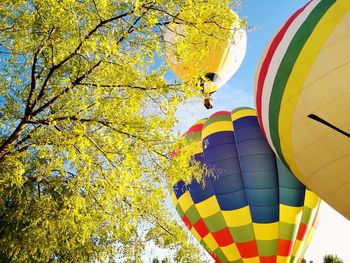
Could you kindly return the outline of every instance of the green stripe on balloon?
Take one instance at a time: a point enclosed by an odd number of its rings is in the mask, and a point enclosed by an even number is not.
[[[312,11],[308,17],[300,27],[294,36],[282,60],[275,77],[271,94],[269,109],[270,132],[272,141],[279,156],[287,167],[289,167],[285,159],[284,158],[280,143],[278,126],[279,124],[279,117],[282,99],[289,77],[302,49],[318,23],[327,11],[337,0],[330,0],[328,1],[321,1]]]
[[[309,208],[304,206],[303,211],[302,217],[301,219],[301,223],[306,224],[308,225],[310,221],[312,214],[312,209]]]
[[[239,107],[231,111],[231,115],[237,112],[248,109],[253,109],[249,107]]]
[[[216,232],[221,230],[225,228],[226,227],[226,223],[222,215],[222,212],[219,212],[207,218],[205,218],[203,219],[207,227],[210,232]]]
[[[214,252],[215,256],[222,262],[228,262],[228,260],[221,249],[219,248],[217,248]]]
[[[249,224],[245,225],[237,227],[231,227],[229,228],[232,236],[235,242],[248,242],[254,240],[255,240],[255,235],[254,231],[253,226],[252,224]]]
[[[294,240],[297,233],[296,232],[297,228],[296,230],[295,224],[286,223],[284,222],[280,222],[279,225],[279,239],[288,240]]]
[[[184,213],[180,205],[178,203],[175,208],[181,219],[182,217],[183,219]]]
[[[200,141],[201,139],[201,132],[194,132],[189,135],[186,135],[186,142],[189,143],[197,141]]]
[[[256,240],[259,253],[259,256],[274,256],[277,254],[278,244],[278,239],[273,239],[275,240]]]
[[[187,217],[191,223],[193,225],[198,222],[199,219],[201,218],[195,206],[196,205],[192,205],[186,212],[187,213],[185,213]]]
[[[226,115],[225,113],[219,114],[215,116],[210,117],[205,123],[203,127],[205,128],[206,127],[213,123],[221,121],[229,121],[230,123],[231,119],[231,116],[228,111]]]

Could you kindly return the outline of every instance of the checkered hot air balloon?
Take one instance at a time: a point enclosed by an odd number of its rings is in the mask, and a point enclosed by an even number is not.
[[[173,186],[172,198],[175,208],[185,224],[196,238],[217,262],[261,262],[265,263],[280,262],[298,262],[304,254],[313,234],[316,223],[320,200],[317,196],[296,179],[275,155],[266,141],[258,123],[255,110],[248,108],[238,108],[231,113],[225,111],[217,112],[207,119],[195,123],[185,134],[188,143],[186,147],[191,147],[194,160],[207,166],[203,175],[205,184],[198,183],[195,179],[188,186],[181,180]]]
[[[269,143],[277,155],[302,182],[345,217],[350,220],[350,74],[350,0],[313,0],[292,15],[275,36],[266,50],[257,73],[255,94],[257,111],[264,132]]]

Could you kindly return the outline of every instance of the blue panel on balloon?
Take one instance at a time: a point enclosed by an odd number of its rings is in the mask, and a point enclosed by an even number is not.
[[[278,172],[278,178],[280,186],[295,189],[305,190],[306,188],[283,164],[277,157],[276,159],[277,166]]]
[[[248,117],[241,118],[234,121],[233,124],[235,131],[240,129],[248,127],[253,126],[259,127],[259,124],[256,116],[246,116]]]
[[[237,143],[248,140],[253,139],[261,139],[266,140],[262,132],[261,131],[260,127],[256,126],[250,126],[252,127],[247,127],[243,129],[236,130],[235,133],[235,139]]]
[[[202,141],[203,149],[205,149],[216,146],[216,145],[227,144],[234,144],[235,142],[234,136],[232,131],[222,131],[224,132],[219,132],[211,134],[208,136]]]
[[[279,169],[278,174],[278,178],[280,186],[285,187],[291,188],[292,189],[296,189],[305,190],[306,188],[301,182],[288,171],[280,171]]]
[[[216,161],[218,160],[229,159],[227,158],[237,157],[237,151],[234,144],[225,144],[223,145],[218,146],[208,149],[207,149],[203,152],[205,152],[205,161],[208,166],[210,166],[211,163]]]
[[[250,188],[271,188],[278,187],[277,171],[255,171],[253,172],[245,172],[244,175],[244,179],[245,187]]]
[[[238,209],[244,207],[248,205],[244,190],[240,190],[238,191],[226,194],[221,195],[219,194],[216,195],[220,208],[227,211],[229,210],[233,210]]]
[[[297,189],[298,190],[281,187],[280,187],[279,193],[280,191],[280,203],[285,205],[297,207],[300,207],[304,205],[305,194],[305,190],[301,190]]]
[[[244,172],[248,172],[257,171],[257,172],[262,171],[276,171],[276,167],[275,163],[270,161],[271,160],[271,156],[267,155],[251,155],[249,156],[241,156],[240,159],[241,168],[243,172],[243,176],[244,176]]]
[[[275,163],[274,153],[266,142],[265,140],[259,139],[251,139],[249,140],[243,141],[237,144],[237,146],[239,150],[239,155],[242,156],[256,154],[268,154],[272,156],[273,163],[274,161]]]
[[[266,189],[245,189],[247,198],[249,205],[254,206],[265,206],[278,205],[279,203],[279,196],[278,187],[274,188]]]
[[[204,161],[204,157],[203,153],[198,153],[200,154],[196,154],[193,156],[193,160],[196,160],[194,161],[199,162],[203,164],[206,163]]]
[[[190,194],[195,204],[203,201],[214,195],[214,192],[209,178],[205,178],[205,182],[204,185],[200,183],[199,183],[195,180],[193,180],[191,184],[188,186]]]
[[[184,194],[184,193],[187,189],[185,184],[183,180],[181,180],[177,182],[173,187],[174,192],[177,199]]]
[[[241,177],[241,173],[236,173],[228,176],[224,177],[211,178],[212,185],[215,193],[218,194],[223,194],[236,191],[244,188],[244,186],[243,181]]]
[[[279,205],[270,206],[266,207],[259,207],[251,206],[250,204],[250,210],[252,218],[252,221],[255,223],[271,223],[279,221]]]
[[[223,177],[228,176],[231,174],[241,173],[241,171],[239,163],[239,159],[236,157],[234,158],[230,158],[222,160],[218,160],[218,161],[211,163],[207,163],[208,167],[215,177]]]

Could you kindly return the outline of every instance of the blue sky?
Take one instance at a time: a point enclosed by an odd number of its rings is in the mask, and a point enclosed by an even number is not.
[[[178,112],[178,116],[181,121],[179,128],[182,133],[196,121],[203,118],[208,117],[215,112],[221,110],[229,110],[242,106],[247,106],[254,107],[254,80],[258,64],[265,48],[276,32],[293,13],[307,2],[306,0],[243,0],[240,9],[237,10],[241,17],[247,17],[249,27],[255,27],[248,32],[248,41],[247,52],[243,62],[239,69],[229,82],[219,89],[212,97],[214,101],[214,109],[210,110],[206,110],[202,105],[202,98],[194,100],[183,106]],[[322,259],[325,254],[336,254],[346,262],[350,262],[350,253],[348,237],[350,236],[350,222],[326,204],[324,202],[320,212],[321,220],[312,242],[305,256],[306,259],[311,260],[315,263],[322,262]]]

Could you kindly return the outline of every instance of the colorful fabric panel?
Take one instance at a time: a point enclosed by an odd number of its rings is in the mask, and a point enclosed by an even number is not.
[[[185,135],[190,136],[189,145],[201,150],[194,151],[193,159],[206,167],[203,177],[204,184],[194,180],[187,186],[181,180],[173,188],[172,199],[177,210],[184,223],[196,238],[213,257],[218,262],[297,262],[303,255],[309,242],[320,200],[314,193],[306,189],[304,185],[294,177],[279,159],[275,155],[269,146],[259,126],[255,110],[248,108],[239,108],[232,112],[218,112],[206,120],[196,124]]]

